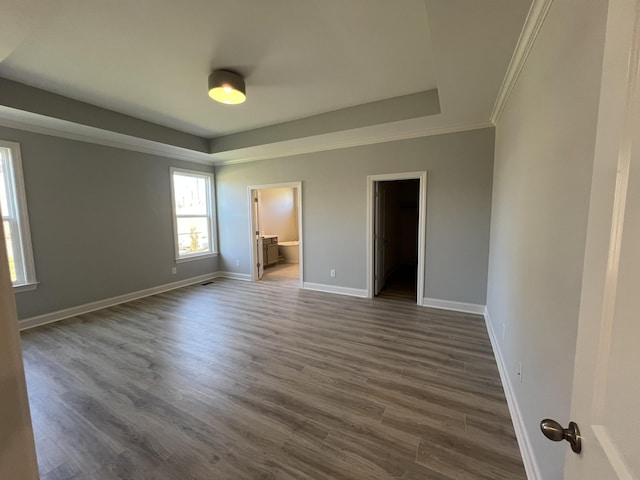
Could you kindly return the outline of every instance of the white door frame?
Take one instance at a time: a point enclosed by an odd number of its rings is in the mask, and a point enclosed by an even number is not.
[[[386,237],[386,211],[387,207],[386,200],[387,190],[381,187],[380,182],[373,182],[374,193],[373,230],[373,257],[374,261],[373,268],[373,296],[378,295],[385,285],[387,273],[385,269],[386,259],[385,251]]]
[[[251,200],[252,212],[254,215],[252,219],[252,232],[257,232],[254,236],[253,251],[256,256],[252,263],[256,266],[256,276],[257,280],[263,279],[264,271],[264,252],[263,245],[264,247],[263,239],[258,235],[261,230],[262,217],[259,206],[260,200],[260,190],[251,190]]]
[[[373,220],[375,199],[374,198],[374,182],[384,181],[405,180],[415,179],[419,180],[418,231],[418,261],[417,284],[417,304],[422,306],[424,298],[425,271],[426,251],[426,210],[427,188],[427,171],[418,171],[416,172],[403,172],[387,174],[373,175],[367,176],[367,211],[366,234],[367,274],[367,298],[373,298],[374,294],[374,218]]]
[[[253,203],[252,199],[254,191],[282,188],[296,188],[297,217],[298,225],[299,249],[299,287],[303,289],[303,284],[304,278],[303,274],[304,270],[303,263],[303,232],[302,223],[303,219],[302,210],[302,181],[290,182],[272,184],[254,185],[248,185],[248,196],[249,226],[249,231],[251,242],[251,280],[255,282],[258,278],[256,253],[254,248],[255,236],[254,226],[255,224]]]

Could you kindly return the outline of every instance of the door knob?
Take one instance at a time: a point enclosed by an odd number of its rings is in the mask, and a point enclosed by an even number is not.
[[[571,445],[572,452],[581,453],[581,438],[580,431],[577,424],[573,422],[570,422],[568,428],[564,429],[557,421],[550,419],[545,419],[540,424],[541,432],[550,440],[558,442],[564,440],[568,441]]]

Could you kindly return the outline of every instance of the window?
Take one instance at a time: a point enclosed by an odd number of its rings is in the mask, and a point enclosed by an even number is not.
[[[217,247],[215,243],[214,190],[213,174],[209,173],[171,168],[172,196],[174,219],[174,229],[176,260],[181,261],[217,254]]]
[[[9,266],[11,278],[15,291],[30,290],[35,288],[36,284],[30,234],[19,144],[11,142],[0,141],[0,209],[2,216],[6,247],[9,261]]]

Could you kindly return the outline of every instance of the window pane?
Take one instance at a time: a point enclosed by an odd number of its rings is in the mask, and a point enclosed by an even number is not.
[[[5,246],[9,262],[11,280],[15,286],[35,283],[35,275],[30,239],[23,179],[22,174],[19,145],[11,142],[1,142],[0,147],[0,208],[2,209]]]
[[[178,242],[178,250],[179,256],[183,256],[192,254],[210,252],[210,244],[208,222],[207,217],[191,217],[189,218],[177,218]]]
[[[7,195],[7,182],[6,161],[5,163],[6,155],[6,149],[0,148],[0,210],[2,214],[6,216],[10,215],[8,202]]]
[[[207,182],[205,178],[186,175],[182,175],[178,173],[174,173],[174,191],[176,211],[177,216],[186,215],[199,215],[206,216],[208,212],[207,209]]]
[[[13,250],[13,245],[11,237],[11,233],[10,222],[5,220],[3,223],[5,236],[5,241],[9,263],[10,274],[12,283],[16,281],[17,277],[15,265],[15,256]]]

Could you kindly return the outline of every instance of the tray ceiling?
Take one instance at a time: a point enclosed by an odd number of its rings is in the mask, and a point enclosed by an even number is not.
[[[3,0],[3,27],[0,36],[0,124],[77,138],[208,161],[241,161],[489,126],[491,113],[532,0],[259,0],[109,0]],[[243,105],[229,106],[212,102],[207,95],[207,76],[217,68],[232,68],[246,77],[248,100]]]

